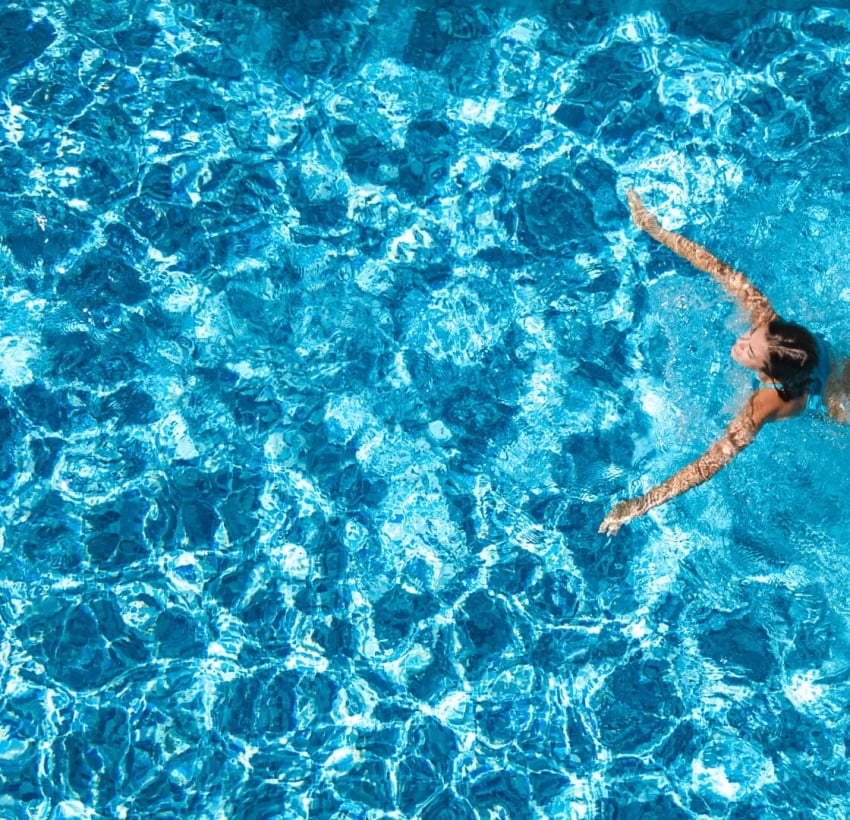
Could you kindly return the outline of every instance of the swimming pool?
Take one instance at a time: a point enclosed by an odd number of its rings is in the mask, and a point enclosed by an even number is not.
[[[0,428],[2,432],[0,810],[2,817],[397,818],[849,817],[847,431],[811,416],[771,428],[716,479],[606,539],[595,532],[612,499],[645,489],[703,452],[747,395],[749,381],[727,354],[744,321],[711,282],[631,227],[623,193],[634,185],[668,228],[682,230],[749,274],[778,308],[845,350],[850,316],[847,180],[850,13],[830,6],[750,12],[742,4],[417,3],[335,0],[64,3],[0,11],[2,300]]]

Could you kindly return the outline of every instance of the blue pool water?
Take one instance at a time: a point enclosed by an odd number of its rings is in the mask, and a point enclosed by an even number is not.
[[[706,277],[636,233],[623,200],[634,185],[668,228],[682,230],[749,274],[782,313],[825,335],[840,355],[850,338],[850,13],[827,5],[752,12],[746,3],[394,2],[387,0],[199,0],[195,3],[77,0],[0,8],[0,300],[0,670],[0,818],[850,818],[849,432],[814,415],[772,427],[716,479],[606,539],[595,531],[613,499],[636,494],[679,469],[717,437],[748,393],[749,379],[727,356],[744,320]]]

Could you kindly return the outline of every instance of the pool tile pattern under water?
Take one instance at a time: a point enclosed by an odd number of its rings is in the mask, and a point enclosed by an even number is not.
[[[0,194],[0,505],[0,658],[0,813],[4,817],[455,818],[459,817],[848,817],[846,583],[840,531],[847,488],[840,433],[802,420],[796,434],[809,448],[788,467],[812,509],[789,515],[787,493],[768,492],[742,467],[610,541],[595,534],[610,498],[628,492],[643,473],[664,477],[710,440],[737,389],[678,339],[685,304],[691,338],[709,340],[731,315],[708,284],[631,232],[623,192],[637,184],[669,225],[718,244],[749,271],[758,255],[809,271],[809,294],[762,265],[760,282],[808,322],[827,304],[839,328],[850,300],[826,258],[840,266],[847,141],[849,15],[840,9],[758,11],[659,2],[613,9],[571,3],[217,2],[185,4],[70,2],[0,10],[0,152],[5,184]]]

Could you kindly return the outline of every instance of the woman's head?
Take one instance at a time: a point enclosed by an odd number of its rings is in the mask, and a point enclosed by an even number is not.
[[[817,343],[811,333],[802,326],[777,318],[767,325],[756,328],[738,339],[732,350],[732,356],[739,363],[762,374],[776,385],[781,397],[786,400],[804,395],[807,391],[810,378],[818,363]]]

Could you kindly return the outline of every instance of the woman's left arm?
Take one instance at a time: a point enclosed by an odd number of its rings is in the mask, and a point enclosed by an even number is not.
[[[599,532],[614,536],[622,524],[645,513],[711,478],[754,440],[757,433],[766,422],[795,415],[801,410],[795,403],[783,402],[774,389],[755,390],[743,409],[728,426],[723,437],[712,445],[704,454],[668,479],[639,497],[622,501],[615,505],[605,518],[599,528]]]

